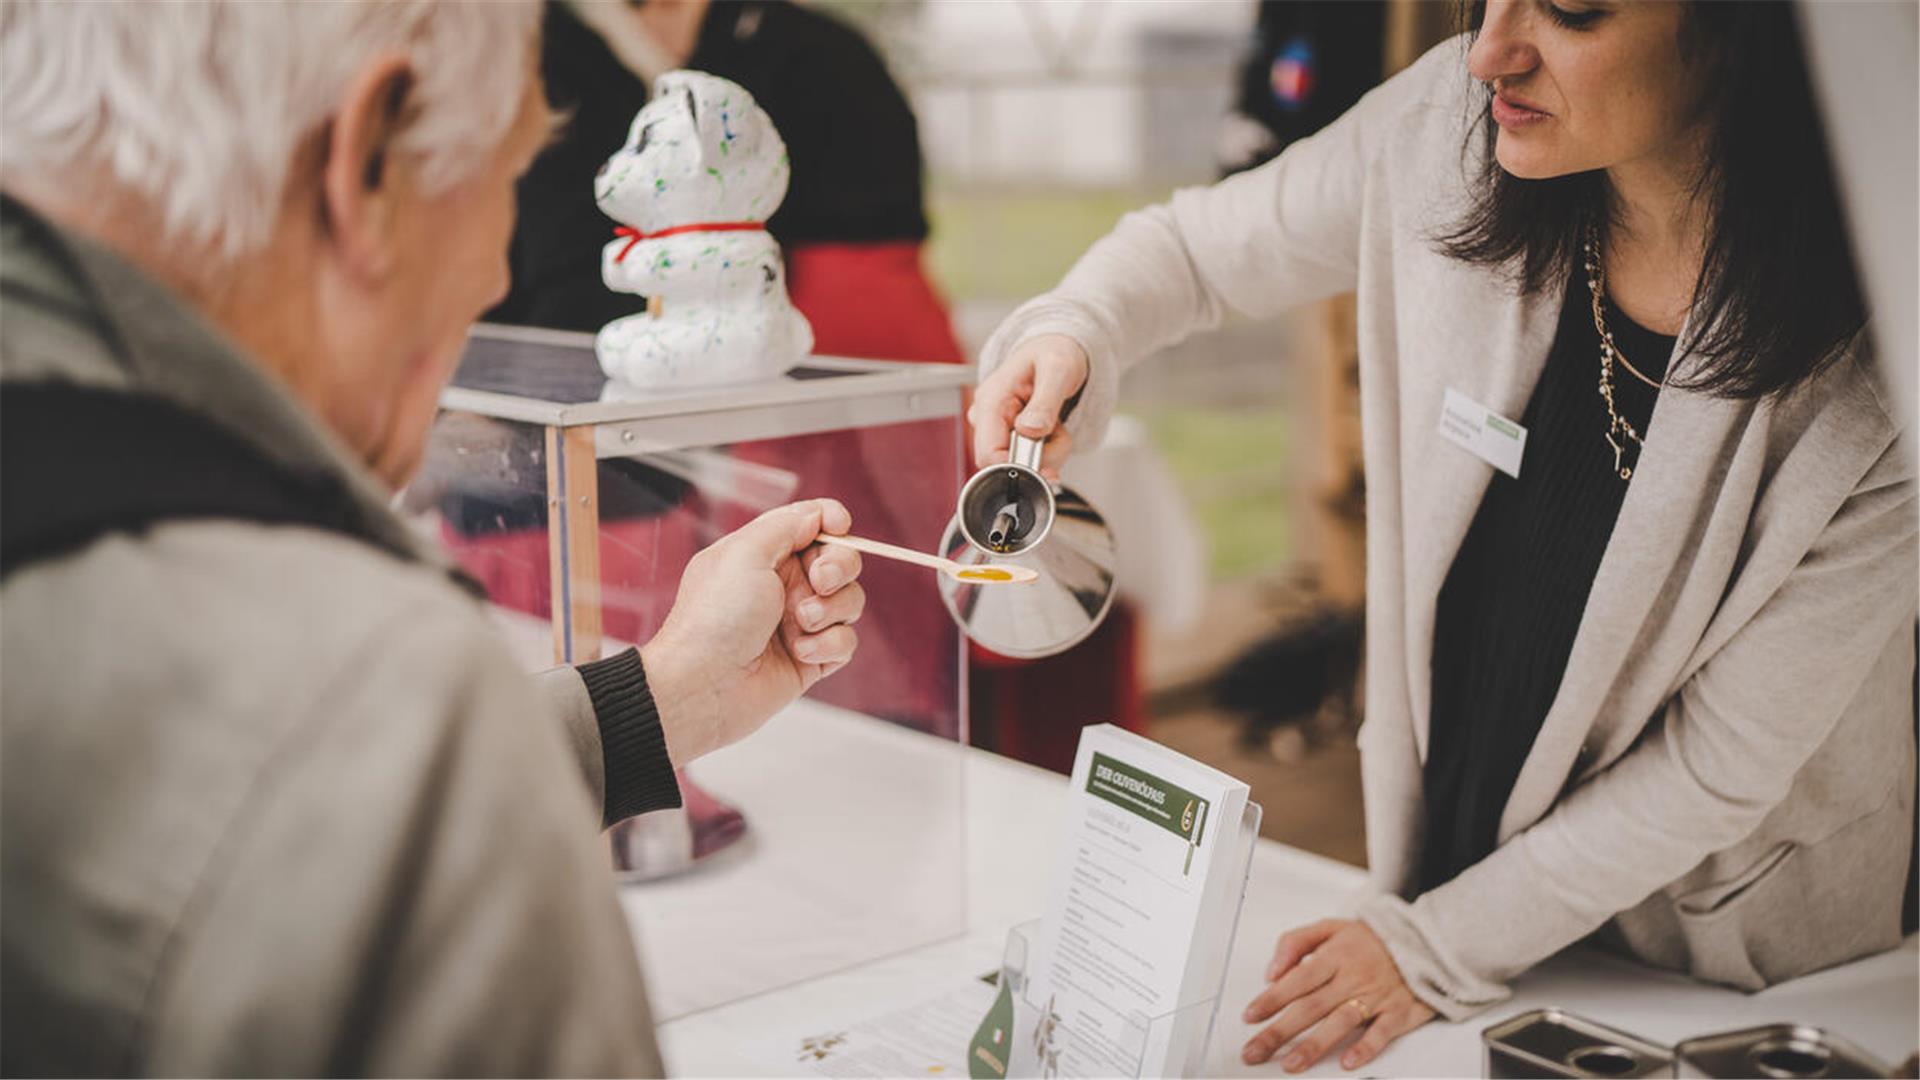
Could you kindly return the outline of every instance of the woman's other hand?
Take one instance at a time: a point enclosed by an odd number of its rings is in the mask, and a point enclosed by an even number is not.
[[[1413,996],[1383,943],[1366,924],[1353,920],[1336,919],[1319,922],[1282,934],[1265,976],[1269,985],[1248,1006],[1242,1019],[1250,1025],[1278,1017],[1245,1044],[1242,1060],[1251,1065],[1267,1062],[1282,1046],[1289,1046],[1281,1065],[1291,1073],[1309,1067],[1360,1029],[1360,1037],[1341,1055],[1340,1066],[1351,1071],[1371,1061],[1393,1040],[1432,1019],[1436,1013]]]
[[[1007,460],[1013,429],[1030,438],[1045,439],[1040,472],[1055,482],[1071,450],[1072,438],[1060,424],[1061,407],[1087,383],[1091,365],[1085,350],[1073,338],[1060,334],[1045,334],[1022,341],[977,388],[967,417],[974,430],[973,443],[975,463],[982,466]]]

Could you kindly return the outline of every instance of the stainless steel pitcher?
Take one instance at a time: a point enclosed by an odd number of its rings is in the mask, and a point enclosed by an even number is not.
[[[1073,490],[1053,485],[1038,472],[1043,443],[1014,432],[1011,438],[1009,462],[982,467],[962,488],[956,513],[941,542],[940,554],[969,565],[1015,564],[1032,568],[1041,575],[1035,583],[1017,587],[981,588],[942,577],[938,586],[948,610],[967,636],[997,653],[1019,659],[1056,655],[1085,639],[1101,624],[1111,606],[1116,586],[1114,537],[1102,515]]]

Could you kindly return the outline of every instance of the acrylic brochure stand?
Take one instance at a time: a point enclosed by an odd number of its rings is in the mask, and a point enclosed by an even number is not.
[[[1195,997],[1160,1015],[1124,1014],[1113,1009],[1103,1051],[1082,1054],[1098,1058],[1096,1075],[1182,1077],[1200,1075],[1226,980],[1227,963],[1235,941],[1262,813],[1260,805],[1248,801],[1242,815],[1237,872],[1237,885],[1225,907],[1224,933],[1202,933],[1195,947],[1206,952],[1208,977],[1197,981]],[[1007,1049],[1008,1077],[1062,1077],[1060,1058],[1064,1040],[1072,1038],[1046,1006],[1027,997],[1042,919],[1017,925],[1009,931],[1000,975],[1013,1000],[1012,1038]]]

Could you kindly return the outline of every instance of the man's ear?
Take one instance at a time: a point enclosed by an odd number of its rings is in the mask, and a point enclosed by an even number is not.
[[[398,200],[405,196],[409,177],[394,162],[394,143],[406,119],[413,82],[412,68],[404,54],[392,53],[373,58],[349,83],[339,107],[323,137],[322,200],[324,237],[355,272],[375,278],[384,274],[390,264],[392,233]]]

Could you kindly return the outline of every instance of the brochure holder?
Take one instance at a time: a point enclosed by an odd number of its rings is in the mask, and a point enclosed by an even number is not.
[[[1241,915],[1254,846],[1262,816],[1262,807],[1249,801],[1242,816],[1243,856],[1237,871],[1238,888],[1233,891],[1224,935],[1214,935],[1200,947],[1208,949],[1211,976],[1200,984],[1193,999],[1157,1016],[1112,1014],[1110,1022],[1101,1026],[1110,1036],[1103,1041],[1111,1053],[1102,1053],[1097,1075],[1137,1077],[1186,1077],[1202,1075]],[[1029,975],[1038,946],[1041,920],[1036,919],[1015,926],[1008,933],[999,978],[1012,999],[1011,1032],[1000,1058],[1009,1077],[1059,1077],[1062,1040],[1070,1038],[1045,1003],[1028,999]],[[972,1061],[975,1076],[983,1075]]]

